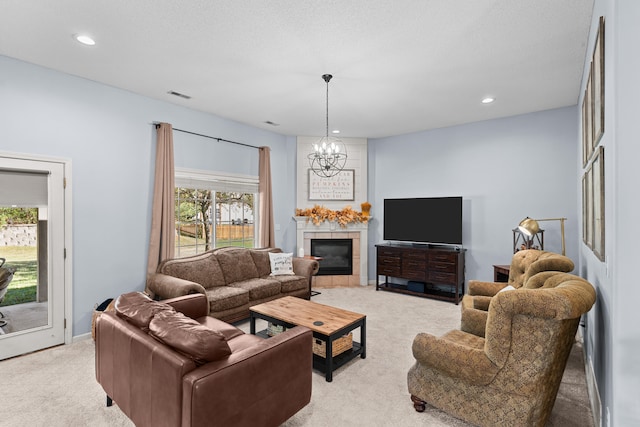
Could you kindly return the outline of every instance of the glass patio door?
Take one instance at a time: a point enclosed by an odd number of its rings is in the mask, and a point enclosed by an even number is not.
[[[65,290],[64,175],[64,163],[6,157],[0,155],[0,360],[64,343],[65,339]]]

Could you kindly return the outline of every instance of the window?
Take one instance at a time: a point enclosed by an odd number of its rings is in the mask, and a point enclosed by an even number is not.
[[[256,210],[257,206],[258,178],[236,175],[225,175],[193,170],[176,169],[175,207],[176,229],[175,257],[182,257],[202,253],[213,248],[225,246],[254,247],[257,234]]]

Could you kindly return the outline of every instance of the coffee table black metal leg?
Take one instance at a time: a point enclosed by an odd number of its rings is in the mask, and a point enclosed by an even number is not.
[[[255,335],[255,318],[252,311],[251,313],[250,311],[250,334]]]
[[[361,345],[362,351],[360,357],[363,359],[367,358],[366,357],[366,318],[364,318],[362,322],[362,324],[360,328],[361,330]]]
[[[332,348],[333,342],[333,338],[329,337],[326,342],[326,351],[325,355],[326,365],[326,375],[325,377],[327,382],[332,382],[333,364]]]

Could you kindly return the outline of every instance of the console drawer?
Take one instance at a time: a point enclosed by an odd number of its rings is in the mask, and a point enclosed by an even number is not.
[[[408,270],[416,270],[416,269],[420,270],[425,271],[427,266],[426,261],[422,260],[403,259],[402,262],[402,267],[403,271]]]
[[[388,266],[380,265],[379,263],[377,270],[377,274],[380,275],[399,277],[400,275],[400,268],[396,266]]]
[[[394,276],[400,274],[401,266],[401,262],[399,257],[389,256],[378,256],[377,261],[377,273],[383,275]]]
[[[438,262],[455,264],[458,256],[458,254],[454,253],[438,252],[434,252],[436,253],[430,253],[429,255],[429,259],[430,263],[434,263]]]
[[[426,253],[416,252],[405,251],[402,255],[403,259],[412,260],[417,260],[421,261],[426,262],[427,258],[427,254]]]
[[[453,273],[447,273],[435,271],[429,271],[429,281],[434,283],[451,284],[456,284],[456,275]]]
[[[455,264],[439,263],[430,263],[429,267],[430,270],[443,273],[455,273],[456,268]]]
[[[395,257],[399,258],[401,254],[401,250],[394,248],[385,248],[379,247],[377,251],[377,255],[380,257]]]
[[[403,268],[402,273],[402,277],[406,279],[420,281],[425,281],[427,275],[425,270],[424,269],[420,270],[407,270]]]
[[[401,262],[399,257],[379,256],[377,259],[377,264],[381,266],[393,266],[397,268],[399,268],[401,264]]]

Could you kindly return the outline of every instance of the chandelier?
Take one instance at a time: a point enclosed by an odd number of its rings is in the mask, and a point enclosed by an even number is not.
[[[329,86],[329,82],[332,78],[332,74],[325,74],[321,76],[326,83],[326,131],[325,136],[320,139],[320,141],[312,145],[312,151],[308,156],[308,158],[311,170],[318,176],[327,178],[335,176],[344,169],[347,158],[347,154],[345,145],[340,139],[329,136],[328,100]]]

